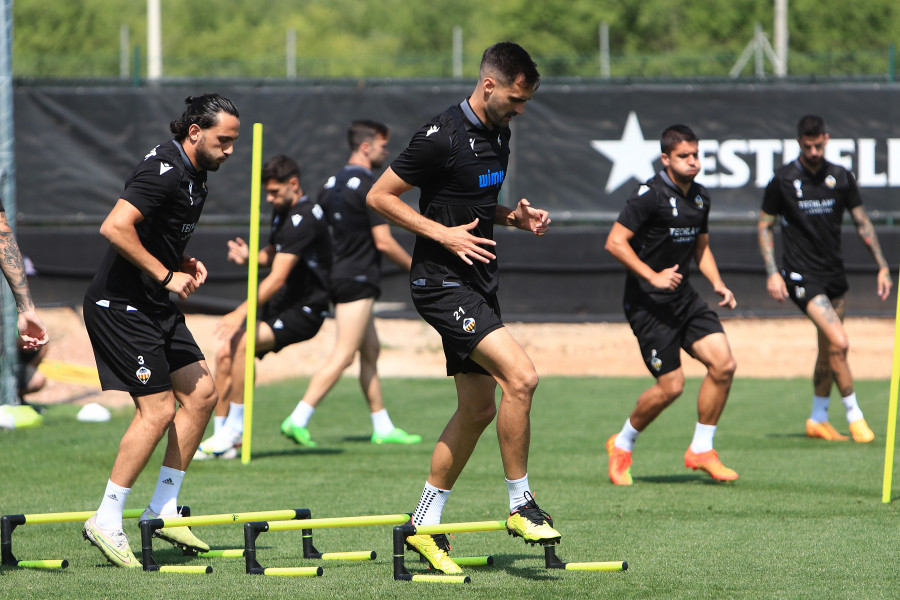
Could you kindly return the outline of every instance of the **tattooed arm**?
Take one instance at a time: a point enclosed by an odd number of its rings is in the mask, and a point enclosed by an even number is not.
[[[0,267],[12,291],[18,312],[17,329],[27,349],[32,349],[47,343],[48,339],[46,329],[35,311],[34,306],[28,286],[23,259],[4,212],[0,212]]]
[[[865,211],[864,207],[861,205],[851,209],[851,216],[857,229],[858,234],[870,251],[878,266],[877,287],[877,294],[881,300],[885,300],[889,295],[892,283],[889,267],[882,252],[875,229]]]
[[[758,223],[758,235],[759,247],[765,264],[767,277],[767,291],[772,298],[778,301],[784,301],[788,297],[786,285],[778,270],[774,252],[774,229],[776,216],[761,211]]]

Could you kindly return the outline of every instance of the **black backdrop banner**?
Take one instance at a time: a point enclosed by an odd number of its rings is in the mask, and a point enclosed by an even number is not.
[[[513,120],[513,154],[503,193],[506,205],[527,196],[534,205],[549,209],[554,221],[607,222],[614,219],[631,191],[660,168],[658,136],[667,125],[680,122],[691,126],[700,137],[703,168],[698,180],[710,187],[713,203],[712,219],[752,223],[773,168],[797,156],[795,125],[801,114],[815,113],[825,117],[831,137],[828,158],[851,169],[859,180],[865,204],[874,219],[900,217],[900,87],[893,85],[654,85],[612,86],[547,82],[541,86],[521,117]],[[263,159],[281,152],[297,158],[301,166],[303,188],[312,195],[345,161],[349,153],[345,133],[351,119],[368,118],[383,121],[392,128],[391,157],[396,155],[419,126],[472,91],[470,84],[438,83],[434,84],[301,85],[241,86],[78,87],[18,86],[15,91],[15,138],[18,216],[23,224],[97,222],[113,206],[131,169],[154,146],[170,138],[168,123],[182,113],[184,97],[214,90],[233,99],[241,112],[242,134],[232,158],[209,179],[210,198],[203,219],[213,222],[247,222],[249,210],[252,123],[264,124]],[[418,196],[412,192],[406,200],[414,205]]]

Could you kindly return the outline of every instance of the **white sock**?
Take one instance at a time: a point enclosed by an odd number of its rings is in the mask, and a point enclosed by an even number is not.
[[[437,488],[426,482],[421,498],[412,516],[412,523],[415,525],[431,525],[440,524],[443,509],[451,490],[444,490]]]
[[[843,403],[846,411],[846,418],[848,423],[864,418],[863,413],[858,405],[855,392],[841,399]]]
[[[378,411],[371,413],[371,416],[374,432],[379,435],[386,435],[393,431],[394,426],[386,409],[382,409]]]
[[[524,496],[525,492],[530,492],[528,480],[528,475],[526,474],[523,478],[513,481],[506,479],[507,489],[508,487],[510,512],[514,511],[517,507],[524,505],[527,501]]]
[[[214,435],[218,434],[223,427],[226,421],[227,417],[215,416],[213,417],[214,431]]]
[[[186,472],[163,466],[162,465],[157,485],[149,505],[148,509],[157,515],[168,516],[173,515],[177,513],[177,497]]]
[[[813,398],[812,409],[810,417],[810,420],[821,423],[828,421],[828,411],[830,400],[830,396],[822,396],[814,395]]]
[[[698,422],[695,427],[695,433],[690,448],[694,453],[699,454],[713,449],[713,440],[716,430],[716,425],[706,425]]]
[[[632,451],[637,438],[640,432],[633,427],[629,417],[626,421],[621,431],[617,436],[615,440],[614,445],[618,448],[629,451]]]
[[[244,405],[240,404],[230,403],[229,412],[225,421],[224,426],[231,430],[233,432],[238,434],[243,432],[243,425]]]
[[[127,498],[131,490],[130,488],[124,488],[108,480],[105,492],[99,508],[96,512],[97,516],[96,522],[99,527],[108,530],[119,530],[123,529],[123,514]]]
[[[290,416],[290,418],[293,424],[298,427],[306,427],[311,417],[315,411],[315,408],[300,400]]]

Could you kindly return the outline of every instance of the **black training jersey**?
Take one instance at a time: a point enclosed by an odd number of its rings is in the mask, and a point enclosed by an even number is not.
[[[317,309],[327,309],[329,294],[328,278],[331,265],[331,245],[323,209],[304,196],[285,213],[273,213],[271,230],[268,243],[274,247],[276,253],[289,253],[299,256],[299,260],[291,271],[285,284],[269,301],[270,307],[275,314],[292,305],[305,305]]]
[[[180,144],[173,139],[153,149],[134,170],[126,182],[121,198],[127,201],[140,211],[144,219],[136,225],[136,231],[144,248],[170,270],[179,271],[186,246],[196,227],[207,195],[206,172],[195,170]],[[151,312],[171,309],[172,305],[168,292],[153,279],[110,247],[105,254],[85,297],[94,302],[105,301],[130,305],[137,309]]]
[[[660,171],[657,175],[642,185],[632,195],[616,221],[634,233],[629,243],[640,259],[654,270],[658,272],[677,264],[683,277],[681,284],[674,290],[659,290],[629,270],[626,278],[625,302],[633,304],[665,303],[680,295],[694,292],[689,282],[690,262],[693,257],[699,235],[708,233],[708,217],[710,209],[710,197],[705,187],[693,182],[686,197],[674,184],[665,171]]]
[[[392,170],[404,181],[421,189],[419,208],[422,215],[446,226],[452,227],[470,223],[477,218],[478,224],[470,233],[477,237],[492,239],[498,196],[507,171],[510,132],[508,128],[486,129],[465,100],[431,120],[415,134],[407,147],[391,165]],[[496,260],[485,263],[478,261],[469,266],[435,241],[417,236],[411,271],[411,281],[433,286],[465,282],[485,294],[495,293],[498,286],[498,268]]]
[[[761,210],[769,215],[781,215],[783,246],[782,267],[786,270],[826,279],[844,277],[844,268],[841,250],[841,227],[844,211],[852,209],[862,204],[858,186],[852,173],[840,166],[827,162],[814,174],[807,171],[797,159],[775,170],[774,176],[766,188]]]
[[[324,210],[331,232],[333,244],[333,261],[331,273],[331,280],[354,280],[380,286],[380,275],[381,253],[377,250],[371,231],[372,227],[388,222],[366,205],[366,196],[375,181],[371,170],[358,165],[347,165],[336,175],[327,180],[318,198],[318,203]]]

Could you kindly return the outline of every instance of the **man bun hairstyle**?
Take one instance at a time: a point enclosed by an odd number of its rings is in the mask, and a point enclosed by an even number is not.
[[[217,93],[208,93],[198,96],[188,96],[185,100],[186,109],[180,117],[170,123],[170,131],[174,134],[177,141],[182,142],[186,139],[190,126],[196,124],[202,129],[209,129],[218,123],[220,111],[239,118],[238,110],[232,101]]]

